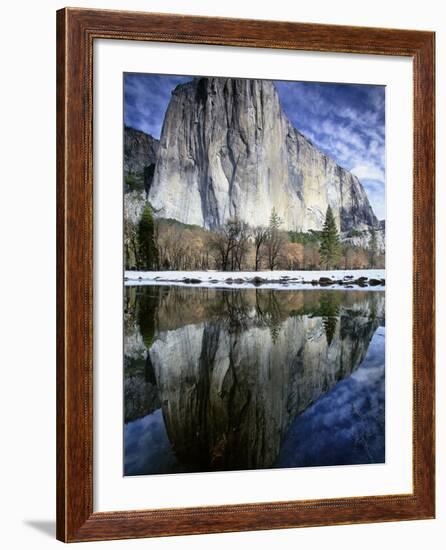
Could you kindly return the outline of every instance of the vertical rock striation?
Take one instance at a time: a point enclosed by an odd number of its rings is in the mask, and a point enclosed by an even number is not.
[[[211,229],[221,226],[227,219],[236,217],[254,226],[267,225],[273,206],[283,221],[283,229],[302,231],[321,230],[328,205],[332,207],[340,231],[375,227],[378,223],[363,187],[357,177],[341,167],[333,160],[318,150],[309,140],[293,127],[283,111],[273,82],[264,80],[251,80],[224,78],[199,78],[178,86],[173,92],[164,121],[153,179],[148,197],[160,216]]]

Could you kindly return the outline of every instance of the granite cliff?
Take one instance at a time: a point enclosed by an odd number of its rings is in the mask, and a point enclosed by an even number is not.
[[[212,229],[219,227],[229,218],[236,217],[254,226],[267,225],[273,206],[283,221],[282,229],[304,231],[321,229],[328,205],[332,207],[340,231],[361,230],[377,226],[378,222],[362,185],[356,177],[320,151],[303,135],[293,127],[281,107],[276,89],[272,81],[223,78],[197,78],[190,82],[177,86],[173,92],[165,117],[157,153],[153,179],[145,183],[148,197],[159,216]]]
[[[124,202],[126,218],[134,223],[139,220],[152,182],[155,168],[156,158],[159,141],[152,136],[141,131],[128,127],[124,127],[124,187],[125,193]]]
[[[126,126],[124,129],[124,177],[130,174],[139,175],[144,173],[144,169],[155,163],[156,159],[156,155],[158,148],[158,140],[142,131]]]

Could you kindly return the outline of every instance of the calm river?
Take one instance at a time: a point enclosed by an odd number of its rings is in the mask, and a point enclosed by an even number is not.
[[[221,289],[148,285],[125,287],[124,380],[124,475],[130,475],[376,463],[385,461],[385,295],[384,291]]]

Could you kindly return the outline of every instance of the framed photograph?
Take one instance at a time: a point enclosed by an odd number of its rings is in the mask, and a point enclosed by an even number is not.
[[[65,8],[57,13],[57,248],[57,330],[57,537],[66,542],[433,518],[435,506],[434,435],[434,33],[430,32]]]

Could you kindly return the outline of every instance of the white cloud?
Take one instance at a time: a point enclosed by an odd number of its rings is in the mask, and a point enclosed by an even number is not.
[[[385,176],[383,170],[377,166],[372,164],[367,164],[358,164],[354,166],[350,171],[357,176],[360,180],[364,179],[371,180],[384,180]]]

